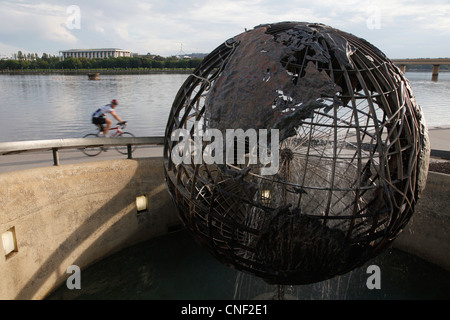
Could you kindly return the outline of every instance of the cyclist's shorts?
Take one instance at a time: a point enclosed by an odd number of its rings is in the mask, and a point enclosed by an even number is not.
[[[97,125],[101,125],[106,123],[106,119],[103,117],[93,117],[92,119],[92,123]]]

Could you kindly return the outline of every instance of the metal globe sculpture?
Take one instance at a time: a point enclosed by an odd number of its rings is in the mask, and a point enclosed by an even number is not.
[[[428,135],[421,109],[416,103],[410,84],[399,69],[379,50],[365,40],[322,24],[284,22],[258,26],[226,41],[209,54],[178,91],[169,116],[165,136],[164,163],[167,185],[182,220],[195,239],[207,248],[222,263],[265,279],[268,283],[296,285],[321,281],[350,271],[377,255],[395,239],[410,219],[427,177],[429,153]],[[256,144],[248,134],[241,142],[236,134],[232,140],[224,138],[229,129],[261,133]],[[252,161],[254,154],[272,156],[271,161]],[[232,158],[224,156],[230,147],[235,147]]]

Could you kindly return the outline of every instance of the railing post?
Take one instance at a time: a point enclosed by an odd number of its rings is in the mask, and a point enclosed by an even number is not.
[[[128,159],[132,159],[132,146],[131,144],[127,144]]]
[[[58,149],[56,148],[52,148],[53,157],[54,165],[55,166],[59,166],[59,158]]]

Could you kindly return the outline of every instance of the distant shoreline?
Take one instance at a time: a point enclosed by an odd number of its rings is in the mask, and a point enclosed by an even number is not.
[[[427,126],[428,128],[428,130],[450,130],[450,125],[440,125],[436,126]]]
[[[163,73],[182,74],[188,74],[192,73],[196,69],[192,68],[131,68],[123,69],[116,68],[112,69],[34,69],[12,70],[1,70],[0,74],[13,75],[46,75],[50,74],[67,75],[85,75],[93,73],[98,73],[101,75],[109,75],[132,74],[159,74]]]
[[[429,70],[413,69],[410,69],[406,70],[406,72],[410,72],[425,73],[431,73],[432,71],[433,70]],[[450,72],[450,70],[439,70],[439,73],[443,73]]]
[[[127,69],[119,68],[103,68],[105,69],[100,68],[96,69],[37,69],[5,70],[0,70],[0,74],[13,75],[45,75],[49,74],[68,75],[86,75],[90,73],[98,73],[101,75],[109,75],[132,74],[161,74],[165,73],[172,74],[189,74],[193,72],[196,68],[125,68]],[[430,70],[408,70],[405,72],[430,73]],[[440,73],[450,72],[450,70],[440,70]]]

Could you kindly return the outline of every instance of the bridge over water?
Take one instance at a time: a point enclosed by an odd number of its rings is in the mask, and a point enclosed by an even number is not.
[[[415,59],[391,59],[391,61],[395,64],[404,72],[406,71],[406,65],[433,65],[432,77],[431,81],[437,81],[439,73],[440,65],[450,65],[450,58],[417,58]]]

